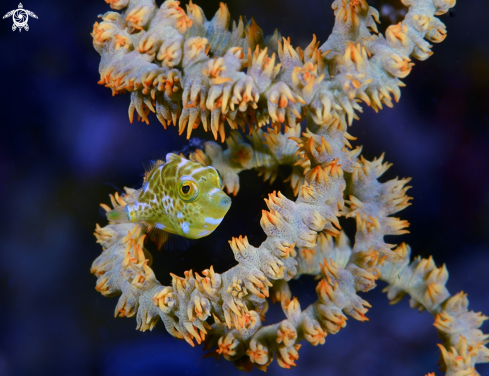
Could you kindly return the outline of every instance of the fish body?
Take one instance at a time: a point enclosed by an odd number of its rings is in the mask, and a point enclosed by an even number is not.
[[[209,235],[221,222],[231,205],[231,199],[223,192],[222,180],[219,173],[214,167],[202,165],[179,156],[170,152],[166,157],[166,163],[159,161],[153,164],[151,170],[147,172],[143,187],[131,196],[137,196],[135,201],[114,209],[107,213],[108,220],[116,223],[141,222],[152,228],[161,230],[167,233],[179,235],[191,239],[197,239]]]

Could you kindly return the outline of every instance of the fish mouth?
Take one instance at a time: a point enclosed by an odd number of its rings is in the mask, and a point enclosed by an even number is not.
[[[221,197],[218,204],[221,209],[226,211],[230,208],[231,204],[231,198],[228,196],[224,194],[223,197]]]

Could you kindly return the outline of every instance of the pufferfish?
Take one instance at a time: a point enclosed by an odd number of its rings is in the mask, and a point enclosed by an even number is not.
[[[108,221],[119,223],[139,222],[156,237],[159,247],[168,240],[168,234],[176,234],[189,239],[197,239],[208,235],[216,229],[231,206],[231,198],[224,193],[222,179],[219,173],[214,167],[202,165],[184,158],[175,154],[169,153],[166,157],[166,163],[162,161],[155,162],[147,173],[142,188],[130,195],[128,204],[107,212]]]

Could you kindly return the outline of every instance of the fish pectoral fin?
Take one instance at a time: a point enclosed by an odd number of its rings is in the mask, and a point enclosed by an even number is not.
[[[179,235],[167,232],[151,224],[145,223],[146,229],[149,239],[154,242],[157,246],[158,250],[162,248],[169,251],[184,250],[188,249],[190,243],[188,239]]]
[[[126,208],[127,210],[127,205],[123,205],[115,208],[112,210],[106,213],[107,218],[110,222],[121,223],[128,223],[130,222],[128,214]]]
[[[153,225],[147,224],[146,225],[149,239],[155,243],[157,247],[158,250],[161,250],[162,246],[167,242],[169,233],[158,228]]]
[[[189,239],[179,235],[170,233],[167,233],[168,235],[167,241],[164,245],[164,249],[168,251],[184,251],[188,249],[190,245],[190,243]]]

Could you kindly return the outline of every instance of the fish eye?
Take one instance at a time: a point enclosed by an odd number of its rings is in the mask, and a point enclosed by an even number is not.
[[[199,190],[197,185],[195,181],[189,180],[185,180],[180,183],[179,188],[179,194],[181,198],[185,201],[190,202],[194,201],[198,196],[199,194]]]
[[[222,189],[223,187],[223,181],[221,173],[216,169],[216,171],[218,176],[219,184],[219,188]]]

